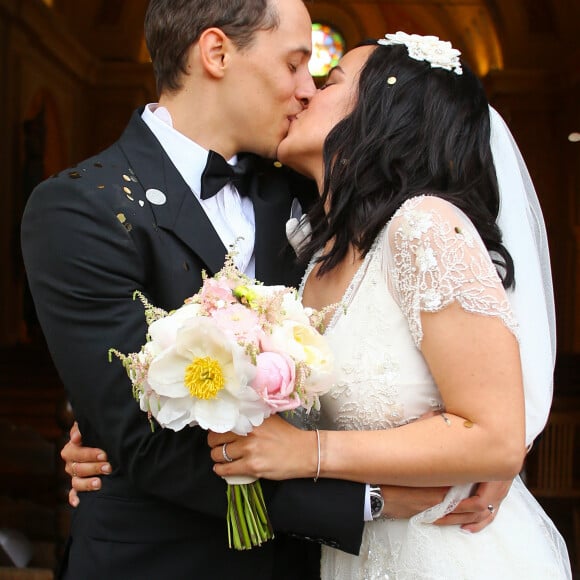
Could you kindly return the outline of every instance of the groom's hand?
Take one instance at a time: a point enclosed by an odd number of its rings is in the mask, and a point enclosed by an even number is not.
[[[93,477],[111,473],[111,466],[107,461],[106,453],[101,449],[86,447],[82,447],[82,437],[76,421],[70,429],[70,440],[66,444],[61,451],[61,457],[65,463],[65,470],[67,474],[71,476],[71,488],[69,492],[69,504],[73,507],[77,507],[79,503],[77,492],[92,491],[100,489],[101,485],[100,477]]]
[[[480,531],[492,522],[501,503],[509,491],[512,481],[480,483],[477,487],[474,494],[459,503],[453,512],[436,521],[435,525],[460,525],[462,530],[473,533]],[[419,488],[392,486],[380,486],[385,503],[383,513],[385,517],[397,519],[407,519],[442,502],[450,487],[425,487]]]
[[[512,480],[508,481],[485,482],[478,485],[473,495],[460,502],[454,511],[435,522],[438,525],[461,525],[461,529],[468,532],[479,532],[493,522],[501,503],[507,495],[512,484]]]
[[[381,486],[384,503],[383,516],[394,519],[407,519],[436,505],[442,502],[450,487],[423,487],[417,488],[398,486]]]

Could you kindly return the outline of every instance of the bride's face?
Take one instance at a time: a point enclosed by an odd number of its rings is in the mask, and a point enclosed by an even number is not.
[[[307,108],[297,115],[291,124],[288,134],[278,147],[278,159],[283,163],[306,175],[321,184],[323,169],[322,150],[325,139],[334,126],[352,110],[356,101],[356,95],[359,73],[375,46],[364,46],[352,50],[346,54],[329,74],[326,82],[312,98]]]

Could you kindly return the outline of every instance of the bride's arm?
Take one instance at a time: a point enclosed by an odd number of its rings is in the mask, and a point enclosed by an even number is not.
[[[437,313],[422,313],[423,338],[421,348],[445,403],[446,410],[444,414],[393,429],[376,431],[321,431],[320,477],[405,486],[437,486],[479,481],[505,480],[513,477],[520,471],[525,455],[524,432],[524,406],[518,344],[513,335],[498,318],[469,313],[455,303]],[[270,479],[312,477],[316,474],[318,461],[316,434],[296,429],[275,416],[246,437],[238,438],[230,434],[212,437],[212,447],[228,441],[228,454],[235,462],[215,465],[217,475],[249,474]],[[213,450],[213,459],[220,462],[221,447]]]
[[[520,471],[525,455],[524,430],[524,404],[518,345],[513,335],[499,319],[465,312],[461,307],[454,303],[441,312],[421,314],[423,332],[422,351],[442,396],[446,409],[444,415],[383,432],[322,433],[322,472],[325,476],[402,485],[440,485],[508,479],[513,477]]]

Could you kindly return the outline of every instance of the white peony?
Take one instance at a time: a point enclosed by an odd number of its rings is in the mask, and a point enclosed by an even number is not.
[[[292,320],[286,320],[279,326],[274,328],[271,334],[267,339],[267,344],[265,350],[277,351],[286,353],[298,362],[304,362],[309,366],[316,368],[325,368],[332,364],[332,354],[323,336],[313,328],[311,326],[298,323]]]
[[[308,316],[312,309],[305,309],[297,292],[288,292],[283,296],[282,308],[285,318],[304,325],[309,325],[310,323]]]
[[[183,325],[187,321],[195,319],[199,316],[200,310],[200,304],[185,304],[176,310],[168,314],[168,315],[153,322],[149,327],[148,333],[151,340],[159,349],[164,350],[174,344],[176,336],[178,331]]]
[[[243,349],[223,332],[219,330],[210,318],[194,316],[191,320],[187,318],[180,322],[175,320],[176,328],[174,342],[155,356],[149,367],[147,382],[152,392],[148,392],[148,400],[141,400],[142,409],[148,404],[150,411],[161,425],[177,431],[188,425],[196,425],[218,432],[234,431],[239,434],[247,434],[270,414],[269,408],[250,385],[255,373],[255,368]],[[157,338],[165,342],[171,326],[163,327],[164,332],[152,332],[152,343]]]

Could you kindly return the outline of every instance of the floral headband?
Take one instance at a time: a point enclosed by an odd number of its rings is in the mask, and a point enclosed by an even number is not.
[[[446,70],[451,71],[458,75],[463,75],[462,67],[459,58],[462,53],[458,50],[453,48],[450,42],[446,41],[441,41],[437,36],[423,36],[415,34],[410,35],[400,31],[395,34],[386,34],[384,39],[379,39],[377,43],[385,46],[394,45],[405,45],[408,51],[409,57],[419,61],[425,61],[429,63],[432,68],[442,68]]]

